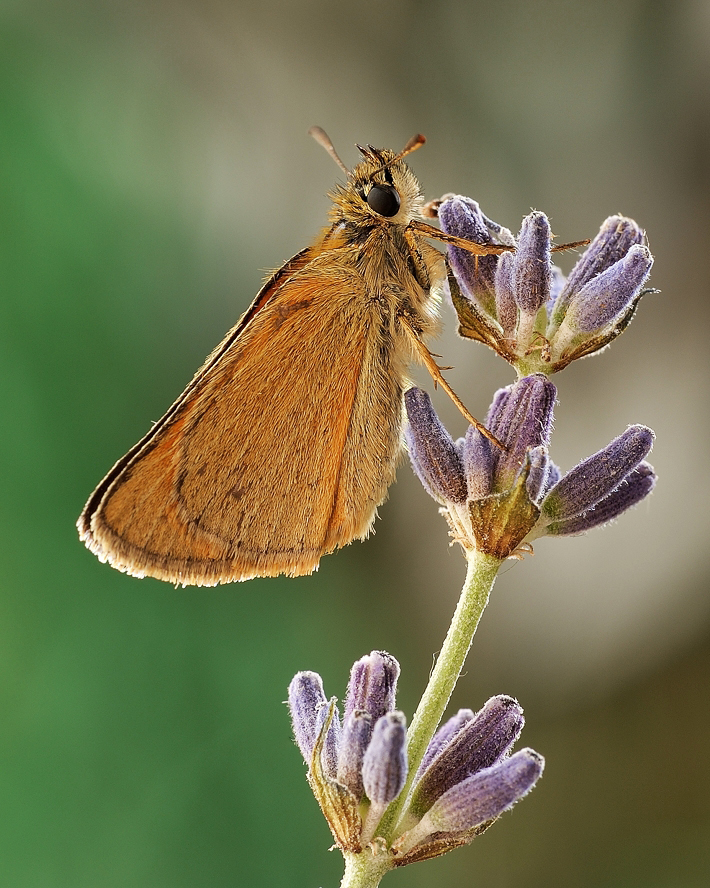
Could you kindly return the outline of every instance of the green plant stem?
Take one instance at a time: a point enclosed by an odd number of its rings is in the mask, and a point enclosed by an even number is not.
[[[399,822],[407,803],[416,773],[428,746],[440,722],[463,667],[481,616],[487,604],[501,561],[496,558],[474,551],[468,554],[467,575],[455,613],[431,676],[408,731],[407,744],[409,768],[407,782],[396,800],[387,811],[379,825],[376,835],[384,837],[388,846],[398,834]],[[382,848],[376,855],[369,846],[358,854],[344,853],[345,869],[340,888],[377,888],[384,874],[393,867],[393,857]]]
[[[340,888],[376,888],[387,871],[392,868],[392,860],[389,854],[384,851],[374,856],[370,849],[366,849],[358,854],[344,852],[345,864],[345,870]]]
[[[462,670],[481,616],[488,602],[501,560],[475,550],[467,553],[468,565],[466,578],[458,604],[446,637],[427,686],[414,716],[407,734],[408,778],[402,791],[386,813],[377,831],[389,844],[398,833],[397,826],[407,802],[416,773],[428,746],[440,722]]]

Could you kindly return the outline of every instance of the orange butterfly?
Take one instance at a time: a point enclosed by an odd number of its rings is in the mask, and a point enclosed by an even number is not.
[[[211,355],[164,417],[114,466],[89,499],[77,524],[82,541],[102,560],[137,577],[151,576],[177,584],[211,585],[261,576],[309,574],[323,555],[369,533],[377,510],[394,478],[400,443],[407,365],[418,356],[449,391],[422,339],[437,330],[439,302],[446,278],[446,260],[425,238],[437,238],[482,255],[502,252],[507,247],[480,245],[447,235],[422,221],[423,200],[418,182],[402,158],[425,142],[423,136],[414,137],[402,152],[358,146],[364,160],[348,172],[322,129],[311,130],[347,175],[346,185],[335,188],[329,223],[314,244],[290,259],[267,281],[245,314]]]

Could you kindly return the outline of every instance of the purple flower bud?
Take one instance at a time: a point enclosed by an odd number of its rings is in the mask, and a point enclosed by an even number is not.
[[[400,672],[399,664],[394,657],[383,651],[373,651],[368,655],[364,656],[353,664],[346,694],[344,719],[346,723],[355,710],[369,713],[373,723],[386,713],[394,709],[398,677]]]
[[[296,674],[289,685],[288,696],[288,704],[291,716],[295,738],[306,764],[310,766],[313,751],[320,727],[318,723],[320,710],[327,710],[327,702],[324,691],[321,677],[315,672],[305,671]]]
[[[519,235],[513,270],[513,291],[516,303],[522,311],[534,315],[547,300],[550,294],[551,270],[550,252],[551,236],[549,222],[544,213],[534,211],[525,218]]]
[[[340,739],[337,772],[337,781],[347,787],[359,802],[363,794],[362,768],[364,756],[372,735],[372,719],[369,713],[357,710],[352,712],[345,718]]]
[[[642,243],[644,234],[634,220],[616,214],[606,219],[597,235],[577,262],[556,302],[553,315],[557,322],[561,321],[571,296],[583,288],[586,284],[622,259],[629,251],[633,245]]]
[[[450,789],[438,799],[422,820],[421,825],[431,827],[430,832],[438,831],[457,832],[471,829],[502,814],[528,793],[541,775],[544,767],[544,758],[530,749],[524,749],[509,758],[473,775]]]
[[[406,720],[402,712],[389,712],[377,721],[372,732],[372,738],[364,757],[362,771],[362,777],[365,793],[373,805],[379,807],[389,804],[399,793],[404,785],[407,774],[406,735]]]
[[[508,252],[501,254],[498,258],[494,283],[496,308],[497,317],[505,336],[510,337],[515,329],[518,318],[518,307],[514,296],[513,283],[513,274],[515,263],[515,258],[513,253]]]
[[[464,726],[474,718],[474,714],[472,710],[468,709],[460,709],[456,715],[447,720],[444,724],[435,734],[428,746],[417,773],[417,777],[424,771],[438,754],[458,733]]]
[[[479,499],[489,494],[492,489],[494,468],[496,462],[493,451],[494,445],[473,426],[469,426],[464,441],[462,450],[463,466],[469,498]]]
[[[650,451],[654,438],[653,432],[644,426],[632,425],[620,436],[612,441],[607,447],[580,463],[559,481],[548,493],[541,506],[543,516],[550,523],[563,521],[585,512],[613,491],[629,473],[633,471]]]
[[[492,697],[474,718],[463,725],[436,756],[421,777],[414,791],[410,805],[412,813],[417,817],[421,817],[439,797],[474,773],[490,767],[505,756],[519,736],[524,724],[523,711],[515,699],[505,696]]]
[[[599,331],[621,317],[633,304],[649,274],[653,263],[653,259],[648,249],[641,245],[633,245],[625,257],[588,282],[578,291],[571,296],[565,319],[566,324],[572,329],[584,333],[591,333]]]
[[[436,415],[428,395],[419,388],[411,388],[405,394],[405,403],[409,421],[406,431],[406,438],[412,464],[420,480],[432,497],[443,503],[447,501],[459,503],[466,502],[467,490],[461,459],[452,439]]]
[[[529,449],[548,444],[551,431],[556,390],[555,386],[540,373],[519,380],[511,386],[497,393],[488,416],[487,427],[507,448],[506,452],[494,454],[497,460],[495,489],[500,490],[508,488],[518,471],[524,463]]]
[[[551,523],[546,529],[546,534],[557,535],[569,535],[582,533],[592,528],[611,521],[646,497],[654,488],[657,477],[652,467],[647,462],[643,462],[626,476],[619,486],[587,511],[568,519]]]
[[[328,777],[334,778],[337,772],[338,756],[338,751],[340,740],[341,725],[339,711],[334,698],[326,703],[320,705],[316,715],[316,739],[320,734],[327,720],[330,719],[321,754],[323,770]],[[332,707],[332,718],[331,715],[331,705]]]
[[[469,198],[460,196],[452,196],[439,205],[438,214],[442,228],[447,233],[473,241],[480,244],[499,244],[514,245],[514,239],[509,231],[486,217],[481,211],[477,202]],[[498,256],[477,256],[459,248],[450,246],[448,252],[450,265],[458,281],[468,295],[478,301],[490,312],[494,307],[493,294]]]

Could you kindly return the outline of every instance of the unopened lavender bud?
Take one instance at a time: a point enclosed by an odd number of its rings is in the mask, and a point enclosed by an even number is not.
[[[441,751],[458,733],[464,726],[474,718],[474,712],[470,709],[460,709],[457,714],[448,719],[436,733],[430,742],[417,773],[421,774]]]
[[[498,455],[497,478],[496,485],[499,489],[509,484],[526,459],[528,449],[548,444],[551,431],[556,390],[555,386],[541,374],[535,374],[519,380],[505,391],[508,396],[501,398],[497,394],[490,412],[487,427],[507,448],[506,452]]]
[[[518,239],[518,245],[513,270],[513,291],[515,300],[521,311],[534,315],[548,299],[550,293],[551,271],[550,251],[551,237],[549,222],[545,214],[535,211],[525,217]]]
[[[513,274],[515,259],[513,252],[502,253],[498,258],[494,282],[495,290],[496,314],[505,336],[511,336],[515,329],[518,317],[518,309],[513,290]]]
[[[413,793],[410,807],[414,816],[421,817],[439,797],[472,774],[492,766],[508,752],[521,733],[524,723],[523,711],[515,699],[505,696],[499,696],[490,699],[476,716],[464,725],[437,755],[422,775]]]
[[[633,471],[650,451],[654,438],[653,432],[646,427],[634,424],[605,448],[577,465],[551,489],[541,504],[542,515],[549,522],[558,522],[582,514],[612,492],[629,473]]]
[[[526,490],[531,501],[537,503],[548,487],[548,480],[550,469],[550,462],[546,447],[541,445],[528,451],[528,455],[529,471],[526,483]]]
[[[420,824],[430,828],[429,832],[439,831],[456,832],[470,829],[497,817],[510,808],[530,791],[541,775],[544,767],[544,758],[530,749],[524,749],[503,761],[462,781],[442,795],[424,817]]]
[[[467,490],[461,459],[453,440],[436,415],[428,395],[419,388],[411,388],[405,394],[405,403],[409,422],[406,432],[406,438],[412,464],[422,483],[432,497],[443,503],[447,501],[463,504],[466,500]]]
[[[387,805],[397,797],[402,789],[406,780],[408,767],[406,749],[406,720],[402,712],[391,712],[378,720],[373,729],[371,741],[363,760],[362,776],[365,793],[370,801],[370,806],[362,830],[361,840],[363,845],[368,844],[374,836],[376,828]]]
[[[635,244],[642,243],[644,235],[642,229],[631,219],[617,214],[606,219],[596,236],[575,265],[565,285],[556,302],[552,317],[558,324],[564,315],[571,296],[583,288],[587,283],[623,258]]]
[[[570,329],[584,333],[593,333],[603,329],[625,314],[638,295],[651,270],[653,259],[648,249],[641,245],[633,245],[624,258],[588,282],[571,297],[565,318],[565,323]]]
[[[339,711],[334,698],[321,705],[316,715],[316,738],[320,734],[327,721],[328,725],[324,739],[321,757],[323,770],[328,777],[334,778],[337,771],[338,755],[341,727]]]
[[[493,450],[494,445],[473,426],[469,426],[463,444],[462,451],[463,469],[466,480],[468,495],[471,499],[479,499],[489,494],[492,490],[493,476],[495,461]]]
[[[386,713],[394,709],[396,696],[397,683],[400,671],[399,663],[394,657],[383,651],[374,651],[356,661],[352,668],[346,694],[344,718],[346,722],[354,711],[363,711],[369,713],[373,723]]]
[[[643,462],[626,476],[618,487],[587,511],[568,519],[551,523],[546,529],[546,533],[553,535],[569,535],[582,533],[592,528],[606,523],[616,518],[628,509],[637,504],[652,492],[656,482],[656,475],[652,467],[647,462]]]
[[[288,696],[288,704],[292,720],[294,735],[298,746],[306,763],[310,766],[313,751],[320,727],[319,723],[319,714],[323,709],[327,709],[327,701],[324,691],[321,677],[317,673],[309,671],[304,671],[296,674],[289,685]]]
[[[407,775],[406,736],[406,719],[402,712],[390,712],[378,720],[373,729],[372,738],[364,757],[362,772],[364,788],[371,803],[379,805],[386,805],[397,797],[403,786]]]
[[[467,197],[452,195],[439,206],[438,213],[442,228],[447,233],[481,244],[499,244],[514,245],[514,239],[509,231],[486,217],[482,212],[477,202]],[[477,256],[468,251],[450,245],[448,252],[450,264],[458,281],[468,295],[472,297],[490,313],[494,310],[495,304],[493,295],[497,261],[497,256]]]
[[[337,771],[337,779],[339,783],[347,787],[359,802],[363,794],[362,768],[364,756],[372,735],[372,719],[369,713],[357,710],[352,712],[345,718],[340,738]]]

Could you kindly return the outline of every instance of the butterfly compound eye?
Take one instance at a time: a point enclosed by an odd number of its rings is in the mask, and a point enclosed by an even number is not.
[[[389,185],[376,185],[371,187],[367,195],[367,202],[371,209],[380,215],[386,217],[392,217],[396,215],[400,207],[400,198],[398,193],[394,187]]]

